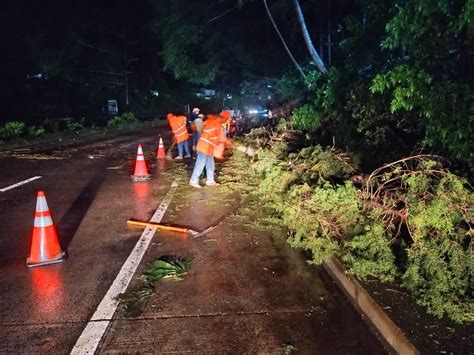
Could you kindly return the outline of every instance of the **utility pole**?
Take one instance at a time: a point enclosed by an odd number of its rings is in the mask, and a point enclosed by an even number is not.
[[[128,82],[127,67],[128,63],[127,52],[127,44],[125,38],[124,41],[124,70],[125,88],[125,103],[128,109],[129,103],[129,99]]]

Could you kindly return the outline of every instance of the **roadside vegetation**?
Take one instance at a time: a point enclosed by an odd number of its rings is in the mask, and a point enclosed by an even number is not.
[[[466,180],[452,173],[443,166],[447,163],[438,156],[422,154],[409,156],[376,169],[371,173],[363,173],[357,160],[351,154],[332,147],[313,146],[300,132],[291,128],[291,123],[282,120],[275,131],[263,128],[253,130],[246,137],[247,144],[257,145],[257,153],[252,162],[253,171],[252,182],[261,198],[276,211],[281,223],[289,228],[288,241],[293,247],[311,252],[311,263],[319,264],[332,256],[337,256],[343,261],[350,272],[360,279],[376,278],[383,282],[398,282],[408,289],[418,303],[426,307],[428,312],[439,317],[446,316],[457,322],[474,322],[474,305],[472,297],[472,282],[474,274],[473,232],[474,214],[474,198],[472,188]]]
[[[345,17],[339,29],[338,49],[334,53],[336,58],[326,71],[307,66],[282,76],[275,86],[280,103],[272,111],[283,120],[271,130],[262,128],[254,130],[247,136],[247,143],[259,149],[253,160],[255,185],[259,194],[276,212],[289,231],[288,241],[293,246],[310,252],[312,262],[318,264],[334,255],[342,260],[350,272],[361,279],[376,278],[383,282],[399,282],[412,294],[416,302],[438,317],[446,316],[457,322],[474,322],[473,284],[474,276],[473,232],[474,220],[474,197],[471,183],[474,170],[473,137],[474,122],[473,107],[474,90],[472,72],[467,64],[472,61],[472,41],[474,33],[474,1],[454,2],[443,1],[361,1],[359,11]]]
[[[3,145],[7,146],[11,144],[20,143],[26,143],[32,141],[42,140],[58,136],[65,138],[68,133],[73,135],[97,133],[120,129],[135,127],[143,123],[137,119],[133,113],[128,112],[121,115],[115,116],[102,123],[99,127],[96,122],[88,122],[85,117],[74,121],[65,122],[46,120],[41,124],[26,126],[25,123],[14,121],[6,122],[3,127],[0,127],[0,146]]]

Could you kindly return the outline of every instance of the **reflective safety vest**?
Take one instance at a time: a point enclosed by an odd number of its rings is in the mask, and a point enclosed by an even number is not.
[[[214,151],[214,147],[220,143],[220,139],[222,134],[222,120],[217,116],[213,115],[209,115],[207,120],[204,123],[202,133],[197,145],[196,148],[197,151],[203,153],[208,156],[212,156]]]
[[[189,138],[189,134],[187,130],[187,120],[185,116],[175,116],[173,115],[168,117],[168,121],[174,135],[177,143],[180,143],[185,141]]]

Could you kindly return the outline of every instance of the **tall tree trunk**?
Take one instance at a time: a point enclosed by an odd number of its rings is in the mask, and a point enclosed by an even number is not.
[[[274,28],[283,44],[283,45],[294,64],[296,68],[300,73],[304,80],[305,78],[306,80],[306,76],[300,65],[298,63],[292,54],[286,43],[277,26],[270,11],[266,0],[263,0],[264,5],[266,9],[266,11],[271,21]]]
[[[300,24],[303,36],[308,49],[312,59],[315,63],[319,70],[323,73],[327,73],[327,70],[322,60],[317,52],[311,39],[308,32],[303,14],[300,5],[299,0],[293,0],[294,4],[297,14],[298,21]]]

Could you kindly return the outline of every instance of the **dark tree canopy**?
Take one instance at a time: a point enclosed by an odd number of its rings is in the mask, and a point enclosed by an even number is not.
[[[257,91],[269,84],[274,88],[272,97],[279,101],[300,98],[309,105],[293,115],[295,126],[304,129],[322,141],[332,142],[334,137],[342,146],[372,152],[376,149],[390,150],[387,146],[397,146],[396,154],[405,154],[416,148],[427,147],[472,164],[473,91],[472,84],[474,5],[472,0],[360,1],[266,0],[275,24],[270,21],[263,0],[221,0],[212,2],[201,0],[93,1],[67,2],[56,0],[37,2],[20,0],[5,2],[1,14],[5,29],[1,35],[4,48],[1,67],[3,83],[0,87],[2,120],[30,120],[69,115],[100,115],[105,99],[118,98],[120,107],[139,112],[159,111],[191,102],[193,91],[203,87],[216,89],[219,95],[237,95],[243,91]],[[329,71],[322,76],[307,48],[308,38]],[[300,24],[296,5],[301,5],[308,35]],[[290,59],[281,39],[283,38],[294,59]],[[294,68],[297,62],[305,78]]]

